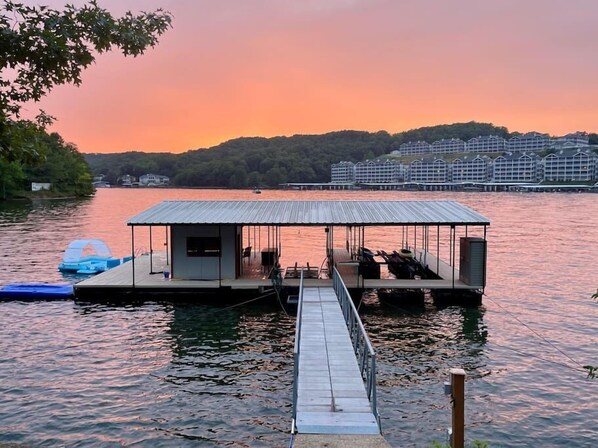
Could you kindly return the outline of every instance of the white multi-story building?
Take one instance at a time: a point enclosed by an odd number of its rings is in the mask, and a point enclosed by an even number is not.
[[[573,148],[582,147],[589,147],[589,137],[587,133],[583,132],[574,132],[555,139],[551,140],[551,147],[559,149]]]
[[[543,159],[544,171],[544,180],[558,182],[583,181],[590,181],[595,179],[596,171],[596,163],[597,155],[587,149],[575,148],[577,149],[564,149],[548,155]]]
[[[489,157],[477,155],[473,156],[470,155],[455,159],[451,164],[451,178],[453,182],[486,182],[489,178],[489,168],[491,159]]]
[[[507,141],[503,137],[490,135],[491,136],[481,136],[470,139],[467,143],[467,151],[470,152],[480,153],[487,152],[502,152],[506,151],[507,147]]]
[[[355,181],[355,164],[351,162],[346,161],[342,161],[331,165],[331,183],[346,183]]]
[[[432,153],[438,154],[441,153],[449,153],[466,152],[466,144],[463,140],[459,139],[442,139],[432,143]]]
[[[355,183],[395,183],[403,180],[403,171],[402,166],[399,162],[388,160],[383,161],[379,160],[359,162],[355,165]]]
[[[398,153],[401,155],[425,155],[431,153],[432,149],[432,145],[424,141],[418,141],[416,142],[412,142],[404,143],[400,145]]]
[[[449,181],[449,175],[448,164],[445,160],[438,158],[424,158],[413,161],[409,166],[409,172],[408,177],[411,182],[432,183],[443,183]]]
[[[168,185],[170,180],[168,176],[159,175],[155,174],[146,174],[139,177],[139,184],[143,186],[163,186]]]
[[[521,152],[540,151],[546,149],[550,146],[550,139],[548,135],[535,132],[531,132],[510,138],[507,143],[507,149],[512,152]]]
[[[542,169],[540,157],[535,154],[519,153],[507,153],[496,158],[492,163],[492,178],[494,182],[539,182],[542,178]]]

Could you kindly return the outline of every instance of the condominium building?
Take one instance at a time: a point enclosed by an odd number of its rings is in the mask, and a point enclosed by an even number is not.
[[[451,170],[451,178],[453,182],[485,182],[489,180],[489,168],[491,159],[486,156],[474,155],[476,156],[465,156],[454,160],[450,166]]]
[[[399,162],[388,160],[385,161],[379,160],[368,161],[362,162],[358,162],[355,166],[355,183],[391,183],[398,182],[403,180],[403,171],[402,166]]]
[[[442,139],[432,143],[432,147],[431,151],[436,154],[441,153],[447,153],[466,152],[466,144],[463,140],[459,139]]]
[[[409,166],[409,179],[411,182],[440,183],[447,182],[449,179],[448,163],[444,160],[439,158],[430,158],[424,158],[413,161]]]
[[[564,149],[548,155],[543,159],[544,171],[544,180],[558,182],[581,181],[586,181],[595,180],[596,170],[596,160],[598,156],[594,153],[587,149],[575,148],[577,149]]]
[[[515,152],[516,153],[507,153],[498,157],[493,161],[491,170],[492,174],[492,178],[494,182],[539,182],[542,178],[542,166],[540,157],[535,154],[531,154]]]
[[[512,137],[507,141],[507,149],[512,152],[521,152],[540,151],[548,148],[550,144],[550,139],[548,135],[535,132],[530,132],[525,134]]]
[[[481,136],[470,139],[467,143],[467,151],[470,152],[480,153],[487,152],[502,152],[506,151],[507,147],[507,141],[503,137],[490,135],[491,136]]]
[[[587,133],[583,132],[574,132],[555,139],[551,140],[551,147],[559,149],[583,147],[589,146],[589,137]]]
[[[432,149],[432,145],[424,141],[418,141],[416,142],[410,142],[401,144],[399,148],[399,154],[404,155],[423,155],[431,153]]]
[[[355,182],[355,164],[351,162],[346,161],[342,161],[331,165],[331,183],[340,183]]]

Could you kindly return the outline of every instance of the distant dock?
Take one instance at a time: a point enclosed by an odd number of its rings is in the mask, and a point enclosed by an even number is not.
[[[407,181],[405,182],[333,182],[311,183],[287,183],[282,185],[283,188],[291,190],[316,190],[325,191],[358,190],[403,191],[447,191],[470,192],[594,192],[598,192],[598,183],[554,183],[556,184],[525,182],[476,182],[472,181],[458,182],[419,182]]]

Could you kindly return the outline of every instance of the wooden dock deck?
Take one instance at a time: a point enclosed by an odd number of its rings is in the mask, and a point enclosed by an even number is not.
[[[295,426],[299,434],[380,434],[378,423],[371,409],[347,327],[336,295],[332,287],[311,288],[306,286],[303,291],[303,300],[301,316],[298,373],[297,409]]]
[[[262,286],[272,286],[272,282],[267,277],[265,273],[253,275],[233,280],[196,280],[165,278],[164,271],[169,271],[164,254],[154,253],[151,259],[151,270],[150,268],[150,255],[142,255],[136,258],[134,263],[128,262],[78,283],[75,289],[96,288],[106,288],[133,287],[133,265],[135,269],[135,288],[169,289],[192,288],[211,289],[223,287],[228,287],[240,289],[248,288],[253,289]]]
[[[161,253],[153,253],[150,270],[150,256],[146,254],[136,258],[134,263],[135,273],[135,282],[133,286],[133,262],[127,262],[100,274],[90,277],[74,285],[76,296],[88,296],[94,292],[111,291],[128,292],[135,291],[139,293],[148,292],[169,292],[176,293],[197,291],[214,292],[222,288],[241,291],[272,287],[272,280],[267,278],[267,273],[261,271],[258,263],[244,267],[244,275],[236,279],[208,280],[198,280],[165,278],[164,272],[169,270],[165,255]],[[304,286],[332,286],[332,280],[308,278],[304,280]],[[284,278],[283,287],[299,287],[300,278]]]
[[[375,289],[442,289],[473,290],[481,287],[469,285],[459,280],[459,270],[451,266],[428,252],[421,251],[417,251],[417,258],[433,272],[441,278],[437,279],[397,279],[385,269],[382,270],[382,278],[378,279],[363,279],[359,274],[359,262],[351,259],[348,251],[341,249],[335,249],[334,254],[335,266],[338,270],[348,288]]]
[[[156,252],[151,256],[147,254],[136,257],[134,265],[131,261],[80,282],[74,285],[76,297],[84,297],[108,291],[124,293],[135,292],[143,294],[144,292],[151,293],[169,292],[175,294],[195,292],[214,292],[223,288],[239,291],[261,290],[272,287],[272,281],[257,260],[245,259],[243,266],[243,275],[235,279],[207,280],[198,280],[174,278],[165,278],[164,271],[170,270],[164,253]],[[425,260],[427,265],[442,278],[438,279],[397,279],[389,275],[385,278],[375,279],[363,279],[358,273],[359,263],[350,259],[347,251],[335,250],[335,265],[348,288],[365,289],[400,289],[475,290],[480,287],[468,285],[459,280],[459,271],[431,254],[418,251],[418,259]],[[330,287],[333,280],[326,278],[304,278],[304,287]],[[298,288],[300,281],[298,277],[283,274],[282,287]],[[133,264],[135,268],[135,282],[133,285]]]

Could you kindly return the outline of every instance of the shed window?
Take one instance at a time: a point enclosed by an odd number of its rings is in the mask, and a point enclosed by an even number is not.
[[[220,237],[187,237],[187,248],[186,252],[188,257],[219,257],[221,253],[221,242]]]

